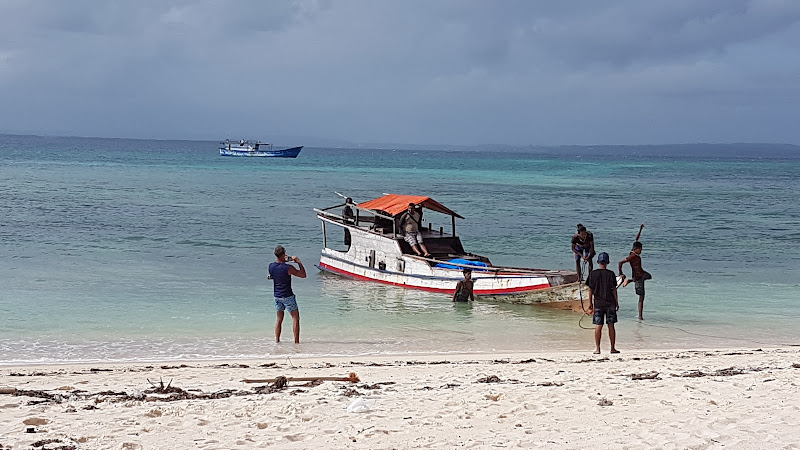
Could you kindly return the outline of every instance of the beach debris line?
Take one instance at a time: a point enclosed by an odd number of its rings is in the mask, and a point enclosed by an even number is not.
[[[45,440],[40,440],[33,443],[32,447],[36,448],[43,447],[50,444],[63,443],[63,441],[59,439],[43,439]],[[57,448],[61,449],[75,449],[75,446],[69,445],[71,446],[61,446]]]
[[[67,400],[93,400],[97,404],[107,401],[111,402],[142,401],[154,402],[158,401],[167,402],[183,400],[200,400],[221,399],[236,396],[244,396],[258,394],[273,393],[286,389],[290,381],[309,381],[301,386],[314,387],[320,385],[324,381],[341,381],[355,383],[361,381],[355,373],[351,372],[348,377],[300,377],[290,378],[283,376],[266,380],[253,380],[248,382],[264,383],[269,385],[256,387],[252,390],[242,390],[226,389],[208,393],[199,392],[195,393],[173,385],[173,378],[166,385],[161,377],[157,383],[147,379],[151,387],[143,392],[136,389],[128,391],[104,391],[93,393],[75,390],[69,393],[54,393],[43,390],[24,390],[13,388],[6,388],[7,393],[14,396],[37,398],[42,400],[29,400],[26,406],[33,406],[44,403],[51,403],[60,404]],[[378,383],[371,386],[363,385],[369,389],[379,389]],[[93,404],[83,409],[98,409]],[[357,391],[353,390],[355,395],[362,395]]]
[[[270,385],[266,386],[261,386],[254,389],[255,393],[274,393],[287,388],[288,384],[287,378],[285,376],[281,376],[276,378],[274,382]]]
[[[653,371],[649,372],[643,373],[634,373],[630,375],[631,379],[634,380],[659,380],[659,372]]]
[[[375,390],[382,389],[382,387],[380,386],[391,385],[397,384],[394,382],[389,381],[391,382],[380,382],[369,385],[365,383],[358,387],[363,389],[370,390]]]
[[[163,365],[159,367],[163,370],[178,369],[188,368],[191,367],[185,364],[181,364],[179,365],[171,365],[173,366],[167,365]]]
[[[682,373],[683,374],[671,374],[671,376],[676,377],[695,378],[699,377],[714,376],[727,376],[740,375],[745,373],[749,371],[760,371],[763,369],[757,368],[744,369],[733,367],[728,367],[730,368],[719,369],[713,372],[704,372],[700,370],[694,370]]]
[[[344,391],[340,394],[345,397],[351,397],[362,396],[363,394],[359,391],[357,389],[351,388],[345,386],[341,386],[341,389]]]
[[[283,378],[288,382],[298,382],[302,381],[306,382],[323,381],[338,381],[356,383],[361,381],[355,372],[350,372],[347,377],[323,376],[301,377],[281,377],[265,379],[245,379],[241,382],[248,383],[275,383],[278,379]]]
[[[598,405],[601,406],[612,406],[614,402],[605,398],[603,398],[599,400]]]
[[[478,383],[499,383],[503,381],[496,375],[491,375],[477,380]]]
[[[180,388],[170,386],[173,380],[174,379],[170,379],[170,381],[165,387],[162,379],[160,377],[160,383],[158,387],[151,381],[147,378],[148,383],[150,383],[153,388],[150,392],[155,393],[163,394],[174,393],[178,393],[185,392]]]

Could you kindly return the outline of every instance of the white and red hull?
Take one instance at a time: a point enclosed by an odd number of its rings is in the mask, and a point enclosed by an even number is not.
[[[357,280],[367,281],[452,295],[458,281],[463,279],[462,268],[434,268],[427,260],[413,255],[403,254],[397,240],[382,234],[356,227],[347,227],[351,235],[351,245],[345,252],[323,247],[318,268],[322,270]],[[472,274],[475,295],[484,299],[525,304],[545,304],[565,309],[580,309],[581,298],[587,299],[585,288],[578,282],[565,283],[564,272],[513,268],[487,268],[474,267]],[[324,222],[328,219],[320,217]]]

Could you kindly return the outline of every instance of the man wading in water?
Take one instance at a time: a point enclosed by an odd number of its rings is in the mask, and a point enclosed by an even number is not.
[[[473,288],[474,282],[471,278],[472,269],[466,268],[463,269],[464,280],[459,281],[456,287],[452,302],[463,302],[474,301],[474,297]]]
[[[624,279],[623,266],[625,262],[629,263],[632,271],[632,275],[630,279],[626,279],[621,286],[625,288],[632,280],[635,284],[635,292],[639,297],[638,308],[639,320],[643,320],[643,306],[645,295],[645,280],[652,279],[651,274],[642,269],[641,255],[643,247],[639,239],[645,224],[641,225],[634,242],[629,256],[619,262],[618,272]]]

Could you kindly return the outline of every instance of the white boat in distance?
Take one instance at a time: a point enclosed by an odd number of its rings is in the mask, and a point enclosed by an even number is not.
[[[318,267],[322,270],[357,280],[370,281],[452,295],[458,281],[463,279],[462,268],[471,267],[475,296],[482,299],[524,304],[538,304],[577,311],[583,311],[583,302],[588,310],[588,295],[576,272],[564,270],[550,270],[515,267],[494,266],[487,257],[466,252],[455,232],[456,218],[464,218],[428,196],[386,194],[381,197],[354,205],[355,218],[347,218],[338,213],[346,204],[339,204],[326,209],[314,209],[322,223],[323,246]],[[435,229],[429,220],[427,228],[422,227],[423,240],[431,256],[422,257],[415,254],[400,232],[400,219],[410,203],[420,205],[429,212],[436,212],[450,217],[451,230],[447,232],[441,227]]]
[[[281,149],[275,149],[271,144],[258,141],[254,143],[244,139],[237,141],[232,141],[226,138],[226,141],[221,143],[219,150],[221,156],[234,156],[257,157],[273,157],[296,158],[304,146]]]

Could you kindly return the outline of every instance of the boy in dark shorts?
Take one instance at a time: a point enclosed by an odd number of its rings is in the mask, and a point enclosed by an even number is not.
[[[632,272],[631,278],[624,281],[622,287],[627,286],[632,280],[635,285],[635,292],[639,297],[638,308],[639,320],[643,320],[643,306],[645,295],[645,280],[653,279],[651,274],[642,269],[641,256],[643,247],[639,239],[645,224],[641,224],[629,256],[619,262],[618,272],[620,276],[625,277],[623,270],[623,266],[626,262],[630,264]]]
[[[617,312],[619,308],[616,277],[612,271],[607,269],[610,259],[606,252],[601,252],[598,256],[597,260],[599,268],[591,272],[587,279],[586,284],[589,289],[589,299],[595,327],[595,342],[596,346],[594,354],[600,354],[600,344],[604,319],[607,325],[611,347],[610,353],[620,353],[615,347],[615,324],[617,320]]]

